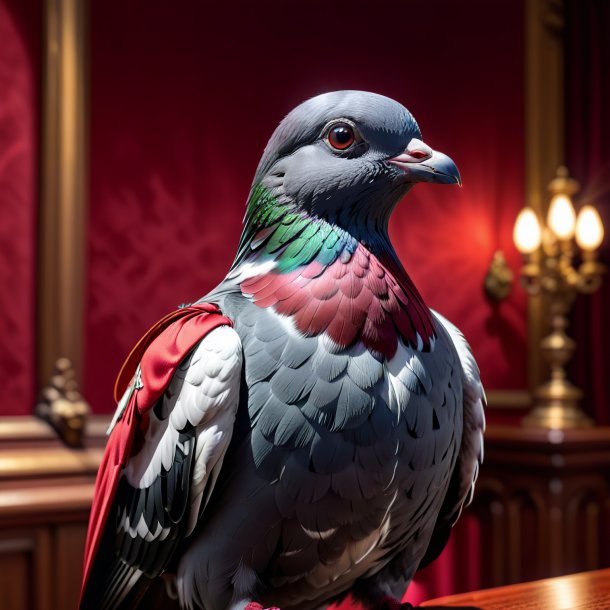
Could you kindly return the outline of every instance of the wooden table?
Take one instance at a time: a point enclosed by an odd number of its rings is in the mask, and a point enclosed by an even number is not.
[[[610,569],[600,570],[518,584],[439,598],[425,602],[420,606],[430,608],[455,608],[483,610],[610,610]]]

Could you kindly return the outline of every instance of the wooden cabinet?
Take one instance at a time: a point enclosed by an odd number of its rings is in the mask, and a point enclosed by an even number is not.
[[[79,450],[67,449],[60,443],[47,425],[33,418],[3,418],[0,422],[0,609],[5,610],[59,610],[76,608],[80,587],[85,536],[96,471],[103,451],[104,433],[107,418],[91,418],[86,448]]]
[[[491,426],[486,433],[485,458],[470,511],[476,522],[481,587],[491,587],[610,566],[610,427],[562,431],[553,431]]]

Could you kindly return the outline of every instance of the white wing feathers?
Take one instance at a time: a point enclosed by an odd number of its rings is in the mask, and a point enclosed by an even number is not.
[[[132,487],[142,489],[151,487],[163,471],[168,472],[172,468],[178,448],[183,453],[194,450],[195,457],[190,476],[189,510],[186,534],[190,534],[196,523],[204,492],[207,486],[206,502],[212,489],[232,435],[234,422],[239,399],[242,361],[242,349],[240,340],[236,332],[227,325],[211,330],[178,368],[160,404],[150,411],[150,422],[141,451],[131,459],[125,470],[125,477]],[[182,431],[195,427],[196,439],[193,449],[180,440]]]

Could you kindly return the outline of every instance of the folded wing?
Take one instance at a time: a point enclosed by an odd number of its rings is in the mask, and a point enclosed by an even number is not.
[[[142,391],[143,403],[151,401],[144,393],[146,381],[159,372],[167,358],[152,360],[144,355],[138,371],[119,406],[120,413],[107,450],[112,453],[113,437],[118,434],[120,443],[126,440],[125,426],[130,430],[129,446],[114,487],[98,485],[90,530],[95,529],[96,503],[104,500],[97,495],[110,492],[107,511],[101,513],[103,528],[97,535],[99,541],[88,540],[88,546],[94,545],[90,569],[86,575],[80,608],[117,608],[144,574],[151,579],[163,572],[179,542],[192,532],[211,494],[230,440],[239,399],[242,359],[241,343],[236,332],[229,325],[219,325],[210,329],[173,369],[167,386],[154,404],[138,404],[138,393]],[[104,460],[99,477],[104,481],[104,471],[117,468],[116,459]],[[172,344],[181,345],[180,340],[174,342],[172,332],[176,330],[170,326],[165,337]],[[166,351],[176,357],[181,352],[170,345]],[[156,348],[153,341],[147,352]]]

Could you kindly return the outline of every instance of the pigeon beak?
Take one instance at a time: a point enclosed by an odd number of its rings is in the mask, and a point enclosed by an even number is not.
[[[396,166],[404,172],[408,182],[429,182],[441,184],[455,184],[462,185],[460,174],[455,164],[449,156],[433,150],[420,140],[413,138],[403,153],[386,161]]]

